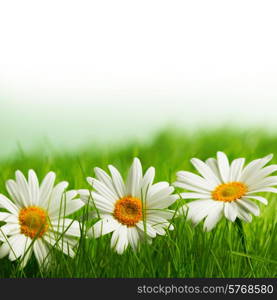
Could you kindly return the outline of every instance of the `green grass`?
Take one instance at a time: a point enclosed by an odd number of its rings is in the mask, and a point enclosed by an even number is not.
[[[245,251],[237,225],[223,219],[212,232],[207,233],[202,230],[202,222],[196,228],[181,218],[172,220],[176,230],[168,232],[167,236],[158,236],[151,245],[143,244],[139,252],[134,253],[129,247],[123,255],[119,255],[110,249],[110,235],[104,236],[98,239],[88,239],[81,238],[74,260],[52,249],[56,262],[55,267],[46,272],[40,271],[33,256],[23,271],[18,270],[18,262],[10,262],[7,258],[0,260],[0,277],[137,277],[277,277],[277,229],[276,220],[277,196],[270,194],[265,195],[269,200],[269,206],[261,206],[261,217],[253,217],[252,223],[243,223],[247,250]],[[107,164],[113,164],[126,176],[133,157],[137,156],[141,159],[144,169],[153,166],[157,169],[155,181],[166,180],[170,182],[175,181],[175,172],[182,169],[195,172],[190,162],[190,158],[195,157],[202,159],[215,156],[216,151],[221,150],[227,153],[230,159],[238,157],[246,157],[248,162],[253,159],[272,153],[276,154],[272,162],[277,163],[277,136],[271,136],[261,131],[253,130],[246,132],[229,129],[207,130],[188,135],[184,132],[169,130],[163,132],[147,144],[142,144],[137,142],[102,148],[92,146],[74,154],[63,154],[62,149],[58,152],[51,150],[51,145],[45,145],[41,150],[34,153],[25,153],[23,149],[19,149],[18,154],[0,163],[0,192],[6,194],[5,181],[10,178],[14,178],[15,170],[20,169],[26,174],[28,169],[32,168],[36,171],[40,179],[51,170],[57,172],[57,181],[64,180],[69,181],[71,189],[89,188],[84,177],[93,175],[93,167],[97,166],[107,170]],[[86,215],[86,209],[72,217],[80,219]]]

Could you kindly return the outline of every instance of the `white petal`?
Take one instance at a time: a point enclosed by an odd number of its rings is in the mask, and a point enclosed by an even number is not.
[[[165,182],[159,182],[163,184],[158,185],[158,183],[151,186],[149,190],[148,197],[148,198],[152,198],[153,201],[153,198],[160,198],[161,195],[164,196],[170,195],[174,190],[174,188],[168,185],[170,184],[166,183],[165,185]]]
[[[234,222],[237,216],[237,208],[236,204],[235,204],[232,202],[227,202],[225,203],[224,204],[224,214],[226,218],[232,222]]]
[[[16,176],[16,181],[18,189],[18,193],[20,196],[21,200],[25,207],[33,204],[31,202],[31,197],[28,183],[24,175],[18,169],[15,174]]]
[[[153,225],[160,225],[164,227],[167,227],[169,223],[167,220],[161,217],[157,214],[151,214],[147,215],[147,222],[152,224],[151,225],[153,228]]]
[[[238,217],[244,221],[246,222],[250,222],[252,221],[252,217],[244,207],[240,206],[238,206]]]
[[[113,184],[113,182],[111,178],[105,171],[100,168],[96,167],[95,169],[94,167],[95,176],[96,174],[96,179],[97,179],[106,185],[107,188],[111,190],[114,194],[117,194]],[[89,177],[88,180],[89,184],[93,185],[93,181],[91,177]]]
[[[60,206],[61,200],[62,199],[65,192],[65,190],[68,186],[68,182],[62,181],[64,182],[61,182],[54,187],[50,196],[47,201],[44,202],[42,207],[43,207],[48,210],[51,206],[52,210],[54,206],[56,208]]]
[[[122,225],[112,217],[110,216],[106,216],[101,220],[99,221],[95,224],[92,227],[89,231],[88,234],[88,236],[92,237],[97,238],[103,235],[107,234],[116,230]]]
[[[188,193],[180,193],[180,195],[182,198],[183,199],[207,199],[207,195],[209,194],[197,193],[190,193],[186,192]]]
[[[217,178],[221,178],[220,173],[218,168],[218,164],[216,159],[214,158],[208,158],[205,162],[211,169],[213,171]]]
[[[131,227],[127,229],[127,238],[129,243],[133,249],[134,250],[136,250],[138,245],[139,239],[140,239],[137,229],[135,227]]]
[[[152,215],[147,217],[147,223],[149,223],[153,229],[154,230],[158,233],[156,234],[162,235],[166,234],[165,228],[166,229],[170,227],[170,222],[169,222],[163,218],[162,218],[157,215]]]
[[[200,199],[202,200],[197,200],[187,203],[181,207],[179,208],[178,212],[177,212],[179,216],[185,216],[189,219],[190,219],[199,212],[200,209],[204,207],[210,207],[216,203],[214,200],[208,199]]]
[[[277,165],[271,165],[259,170],[253,171],[252,175],[251,173],[246,179],[245,177],[245,183],[249,185],[254,185],[259,184],[259,182],[267,176],[276,171],[277,171]]]
[[[186,184],[195,186],[195,187],[209,191],[213,190],[217,185],[213,182],[207,180],[197,175],[190,172],[184,171],[181,171],[177,172],[177,180]]]
[[[14,180],[8,180],[6,183],[6,188],[11,197],[11,198],[16,204],[19,208],[22,208],[24,205],[22,201],[20,196],[19,191],[17,184]]]
[[[187,219],[190,219],[194,225],[195,226],[212,212],[217,206],[218,205],[216,201],[210,200],[208,200],[205,204],[205,205],[198,206],[193,206],[189,205],[189,204],[192,204],[188,202],[189,211],[188,209]]]
[[[0,259],[1,259],[8,255],[10,251],[10,247],[8,243],[6,242],[4,242],[0,247]]]
[[[199,193],[206,193],[208,195],[211,193],[206,190],[202,188],[198,188],[192,185],[186,184],[182,182],[178,181],[177,181],[172,184],[176,187],[178,187],[189,191],[193,191]]]
[[[78,222],[78,221],[66,218],[63,219],[55,220],[51,222],[52,228],[52,230],[59,233],[59,234],[63,234],[69,236],[71,236],[80,237],[81,233],[81,223]]]
[[[0,221],[3,221],[7,223],[11,223],[18,224],[18,216],[17,216],[13,214],[4,212],[0,212]]]
[[[40,239],[37,239],[34,243],[33,250],[34,248],[34,253],[40,267],[48,267],[50,260],[50,255],[48,246]]]
[[[65,199],[61,199],[60,205],[58,206],[51,207],[48,211],[50,218],[57,218],[64,217],[70,215],[75,212],[82,208],[84,206],[84,202],[79,199],[71,199],[71,198],[67,193],[65,195]]]
[[[1,231],[1,226],[0,229],[0,242],[4,242],[2,243],[6,242],[7,238],[5,234]]]
[[[142,196],[143,194],[142,200],[147,202],[148,197],[148,193],[150,190],[154,180],[155,174],[155,169],[154,167],[150,167],[146,172],[142,180]]]
[[[81,200],[85,202],[86,204],[90,204],[91,202],[92,201],[88,199],[91,198],[91,192],[89,190],[85,189],[79,189],[81,190],[77,190],[77,191],[80,196]]]
[[[152,215],[150,219],[150,217],[148,217],[147,222],[151,226],[154,231],[156,231],[156,234],[160,235],[164,235],[166,234],[166,230],[164,229],[169,229],[169,228],[171,224],[166,220],[157,216]]]
[[[267,177],[258,181],[252,185],[249,185],[249,190],[255,190],[260,188],[267,187],[276,186],[277,184],[277,176],[271,176]]]
[[[121,226],[124,226],[120,224],[120,226],[115,230],[113,232],[111,239],[111,248],[115,248],[116,245],[119,239],[119,235]]]
[[[31,246],[28,251],[24,253],[24,254],[21,258],[21,259],[20,263],[19,268],[22,269],[26,266],[29,260],[30,259],[33,252],[33,246]]]
[[[168,186],[168,187],[158,190],[157,189],[155,193],[154,194],[150,188],[150,190],[148,195],[147,204],[150,204],[156,201],[159,201],[159,199],[167,197],[171,195],[174,191],[174,187]]]
[[[70,201],[74,199],[72,198],[75,198],[78,194],[76,190],[70,190],[65,193],[65,194],[67,201]]]
[[[149,198],[149,200],[147,204],[147,209],[163,209],[167,208],[173,204],[180,197],[177,195],[167,195],[165,196],[161,195],[161,197]]]
[[[277,193],[277,188],[267,187],[262,187],[264,188],[260,188],[253,190],[252,190],[245,194],[250,197],[252,193],[253,194],[260,192],[268,192]]]
[[[53,172],[49,172],[43,180],[40,187],[40,197],[39,204],[42,208],[43,207],[48,204],[50,196],[52,193],[53,188],[56,176],[57,175]]]
[[[272,159],[273,155],[271,154],[261,159],[258,159],[254,160],[247,165],[243,170],[241,176],[241,181],[245,182],[246,179],[253,174],[263,167]]]
[[[126,186],[127,190],[127,194],[136,197],[141,198],[141,193],[142,193],[141,189],[142,177],[142,168],[140,160],[137,158],[135,158],[133,163],[130,169],[128,177]]]
[[[236,181],[234,182],[240,181],[241,174],[243,169],[243,166],[245,162],[245,158],[240,158],[233,160],[230,167],[230,181]]]
[[[148,218],[152,218],[152,216],[156,216],[160,217],[164,219],[170,219],[168,220],[172,219],[172,217],[177,213],[173,210],[166,210],[162,209],[164,210],[155,209],[151,210],[152,209],[147,209],[146,214],[146,218],[148,221]]]
[[[88,177],[86,178],[89,185],[93,186],[93,184],[94,178],[90,177]],[[102,180],[97,179],[100,181]]]
[[[219,221],[221,218],[223,214],[223,203],[219,203],[209,214],[206,218],[204,224],[204,230],[209,231],[213,229]]]
[[[249,200],[245,198],[241,198],[243,199],[240,199],[236,201],[239,205],[244,207],[245,209],[251,213],[256,216],[259,216],[260,214],[260,210],[258,206],[256,204]]]
[[[17,215],[18,214],[18,210],[17,206],[6,197],[4,195],[0,194],[0,207],[4,208],[13,214]]]
[[[151,224],[153,223],[149,222],[152,226],[152,227],[156,232],[158,235],[165,235],[167,233],[165,229],[161,226],[157,225],[153,225]]]
[[[225,153],[220,151],[218,152],[217,153],[217,158],[219,171],[223,182],[228,182],[230,177],[230,167],[228,159]]]
[[[156,236],[156,232],[152,227],[151,225],[146,222],[140,221],[136,224],[136,227],[140,229],[143,232],[149,236],[153,238]]]
[[[113,182],[114,183],[114,187],[117,193],[118,197],[118,198],[122,198],[125,194],[126,196],[126,188],[121,175],[117,169],[111,165],[109,165],[109,169],[111,173]]]
[[[153,184],[149,189],[149,194],[148,196],[150,197],[155,194],[161,190],[169,187],[169,183],[167,182],[160,182]]]
[[[20,232],[20,228],[19,224],[9,223],[6,224],[0,227],[0,232],[5,234],[6,235],[12,235],[19,234]]]
[[[118,201],[118,196],[114,190],[109,189],[104,183],[96,179],[92,179],[92,185],[94,189],[95,189],[97,193],[101,195],[112,203],[114,203],[117,199]]]
[[[12,262],[13,261],[17,259],[23,255],[28,249],[32,241],[32,240],[24,235],[20,234],[16,234],[18,235],[15,235],[10,238],[9,239],[10,246],[11,248],[9,254],[9,258]]]
[[[33,205],[37,205],[39,202],[39,184],[38,179],[36,174],[33,170],[29,170],[28,179],[29,190],[30,198],[30,204]]]
[[[247,199],[253,199],[259,201],[264,204],[266,205],[268,204],[268,200],[265,198],[260,196],[256,196],[248,195],[242,198]]]
[[[126,249],[128,245],[127,230],[127,226],[123,225],[122,225],[114,231],[111,240],[111,247],[115,249],[118,254],[122,254]]]
[[[92,192],[91,194],[92,196],[92,200],[94,203],[96,207],[100,212],[105,213],[113,213],[114,209],[114,204],[110,202],[112,201],[106,199],[106,198],[101,195],[97,194],[99,193]]]
[[[179,196],[177,195],[170,195],[170,196],[160,200],[160,203],[154,208],[158,208],[162,209],[167,208],[169,207],[179,199]]]
[[[47,243],[65,254],[71,256],[69,257],[73,257],[75,256],[75,252],[73,250],[70,242],[69,239],[64,236],[60,239],[59,240],[60,236],[59,235],[55,236],[54,234],[50,233],[48,235],[44,235],[43,238]]]
[[[217,178],[217,177],[210,167],[202,161],[196,158],[192,158],[194,159],[191,159],[191,162],[198,171],[204,178],[210,182],[215,185],[219,185],[221,183],[219,178]]]

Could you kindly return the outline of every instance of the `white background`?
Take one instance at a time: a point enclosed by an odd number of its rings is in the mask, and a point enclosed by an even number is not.
[[[230,1],[221,0],[165,1],[161,0],[73,1],[64,0],[46,1],[0,1],[0,138],[5,141],[1,151],[10,151],[18,141],[26,147],[45,136],[58,145],[75,147],[93,140],[102,141],[122,140],[137,137],[144,138],[150,133],[170,123],[187,129],[230,124],[247,127],[259,126],[275,130],[277,123],[277,43],[276,35],[277,23],[277,1],[234,0]]]

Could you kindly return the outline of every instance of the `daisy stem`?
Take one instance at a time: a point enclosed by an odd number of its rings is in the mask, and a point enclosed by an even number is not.
[[[237,218],[235,222],[236,222],[237,227],[240,238],[243,248],[245,254],[247,254],[247,250],[246,243],[245,234],[243,229],[243,225],[240,219]]]
[[[247,251],[246,238],[245,233],[243,227],[242,221],[241,220],[237,218],[235,222],[237,226],[238,231],[240,238],[244,253],[247,255]],[[251,264],[251,260],[248,256],[247,259],[247,260],[250,268],[252,272],[254,272],[253,269],[252,262]]]

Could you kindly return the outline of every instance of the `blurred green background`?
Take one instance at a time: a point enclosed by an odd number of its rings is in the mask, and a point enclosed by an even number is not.
[[[226,110],[225,102],[219,103],[215,101],[184,101],[160,99],[146,101],[133,97],[131,103],[125,99],[121,100],[111,96],[112,100],[89,101],[85,98],[78,99],[74,97],[69,101],[61,99],[46,101],[46,96],[43,98],[38,95],[37,100],[28,100],[12,97],[8,100],[0,101],[1,116],[0,121],[0,138],[1,142],[0,153],[0,159],[11,157],[21,149],[25,152],[34,151],[39,147],[46,147],[52,150],[70,152],[75,152],[86,146],[104,147],[113,145],[122,146],[131,142],[148,142],[157,134],[164,129],[175,128],[185,133],[192,134],[200,129],[209,130],[216,128],[230,127],[247,132],[254,132],[260,128],[275,136],[277,119],[275,117],[276,103],[255,107],[254,101],[251,106],[246,102],[237,103]]]
[[[1,3],[0,14],[0,142],[0,157],[8,157],[21,147],[27,151],[42,144],[66,151],[76,150],[88,144],[124,144],[128,140],[150,140],[153,134],[169,126],[192,132],[196,129],[229,126],[251,130],[259,127],[275,133],[277,125],[276,115],[277,107],[277,40],[273,38],[277,27],[276,10],[276,1],[268,1],[262,6],[259,1],[245,0],[223,1],[217,0],[177,1],[145,0],[134,2],[126,0],[80,1],[52,0],[45,2],[33,0],[23,1],[13,0]]]

